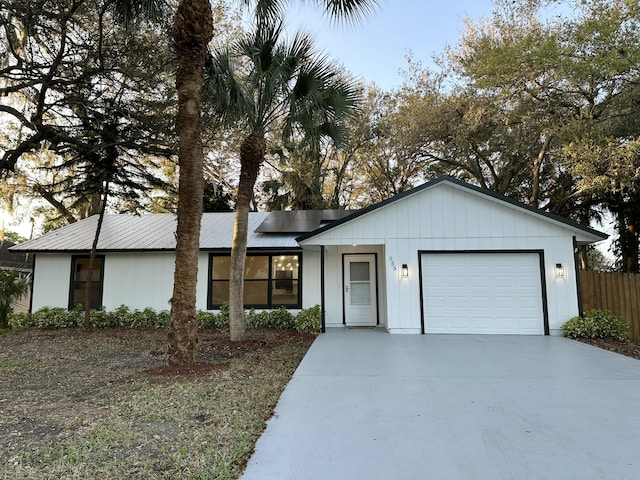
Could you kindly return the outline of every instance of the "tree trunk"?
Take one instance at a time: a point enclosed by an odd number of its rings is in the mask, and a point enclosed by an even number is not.
[[[240,341],[246,338],[246,327],[244,319],[243,289],[244,283],[244,269],[246,254],[248,227],[248,219],[249,207],[260,167],[266,151],[266,144],[262,135],[255,133],[247,137],[242,143],[240,156],[241,160],[241,168],[236,205],[235,222],[230,264],[229,306],[230,324],[230,340],[235,341]]]
[[[213,20],[209,0],[180,0],[174,20],[173,35],[178,62],[176,81],[178,97],[177,131],[179,139],[179,185],[173,294],[171,300],[171,319],[168,329],[169,363],[174,364],[196,363],[198,341],[196,299],[200,229],[203,205],[203,153],[201,135],[201,99],[207,46],[212,37]]]
[[[109,188],[109,183],[107,182],[104,187],[100,209],[98,215],[99,215],[95,233],[90,254],[88,267],[87,280],[85,284],[84,301],[84,328],[90,329],[92,327],[90,315],[91,311],[90,296],[92,279],[95,266],[94,266],[98,242],[106,210]],[[99,193],[97,198],[100,198]]]
[[[629,218],[627,223],[626,236],[627,247],[624,253],[624,273],[639,273],[639,262],[638,255],[639,251],[638,230],[635,219]]]
[[[588,246],[586,245],[582,245],[578,247],[579,268],[582,270],[594,269],[593,268],[590,264],[589,266],[588,257]]]
[[[532,190],[531,197],[529,203],[532,206],[538,208],[540,199],[539,200],[540,192],[540,172],[544,158],[549,148],[552,137],[551,135],[547,135],[545,139],[544,143],[535,160],[533,165],[532,172]]]

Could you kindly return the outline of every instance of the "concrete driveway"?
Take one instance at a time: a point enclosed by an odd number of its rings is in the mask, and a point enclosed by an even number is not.
[[[248,466],[242,480],[383,479],[475,480],[528,479],[543,480],[640,479],[640,361],[559,337],[450,335],[392,336],[380,330],[331,329],[316,340],[285,390]]]

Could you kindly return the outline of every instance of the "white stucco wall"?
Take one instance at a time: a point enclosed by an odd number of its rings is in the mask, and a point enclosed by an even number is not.
[[[159,311],[170,309],[169,301],[172,294],[175,256],[173,252],[117,252],[104,254],[103,306],[108,310],[112,310],[124,304],[131,309],[143,309],[149,307]],[[72,258],[72,254],[37,254],[34,275],[34,294],[32,311],[35,311],[45,306],[68,308]],[[315,252],[305,252],[303,259],[302,282],[303,308],[308,308],[320,303],[320,252],[317,248]],[[199,256],[196,307],[200,310],[206,310],[209,281],[209,252],[201,252]],[[296,314],[299,310],[293,309],[291,314]]]
[[[103,304],[107,310],[112,310],[123,304],[132,309],[143,309],[149,307],[159,310],[170,310],[169,301],[171,297],[173,284],[174,256],[173,252],[157,252],[143,253],[133,252],[131,253],[109,253],[105,254],[104,271]]]
[[[33,275],[32,304],[32,312],[46,306],[68,308],[71,271],[71,256],[67,254],[38,254],[35,258],[35,263]]]
[[[543,250],[550,334],[557,334],[562,323],[578,314],[577,287],[574,268],[573,237],[576,232],[555,222],[492,198],[447,184],[441,184],[380,208],[302,242],[303,245],[325,245],[331,254],[326,259],[328,270],[333,275],[328,282],[336,302],[341,305],[341,290],[337,289],[336,279],[341,279],[341,274],[336,273],[341,261],[341,253],[350,245],[358,244],[357,251],[366,251],[368,245],[384,245],[384,255],[378,258],[386,284],[386,308],[387,328],[394,333],[419,333],[421,315],[419,269],[419,251],[456,251]],[[327,305],[327,324],[341,324],[341,307]],[[565,278],[555,278],[554,265],[561,262],[565,267]],[[400,266],[406,263],[409,268],[409,279],[401,278]]]

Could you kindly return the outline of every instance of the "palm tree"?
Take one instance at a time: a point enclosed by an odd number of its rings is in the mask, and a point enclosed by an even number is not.
[[[30,278],[23,276],[19,270],[8,270],[0,269],[0,330],[6,330],[9,326],[9,316],[16,302],[30,290]]]
[[[302,138],[318,152],[322,138],[328,138],[337,144],[341,141],[345,119],[356,111],[359,97],[357,86],[344,79],[327,58],[315,53],[310,36],[298,32],[289,44],[282,39],[283,24],[277,19],[267,20],[260,18],[252,31],[226,49],[215,52],[208,65],[209,77],[205,87],[206,94],[225,123],[240,127],[244,135],[239,152],[241,168],[236,201],[234,232],[231,255],[229,304],[230,310],[231,340],[236,341],[245,338],[245,324],[243,316],[243,290],[249,209],[260,167],[264,160],[268,138],[280,138],[285,142],[295,138]]]
[[[178,95],[177,131],[179,139],[179,183],[174,280],[174,287],[171,302],[171,319],[168,331],[169,351],[169,362],[173,364],[194,363],[197,357],[197,330],[196,291],[203,184],[203,155],[201,135],[201,118],[203,77],[208,45],[213,35],[211,6],[209,0],[180,0],[174,18],[173,36],[178,64],[176,75],[176,84]],[[377,0],[314,0],[334,18],[356,20],[370,13],[376,4]],[[126,24],[138,14],[145,12],[157,13],[164,4],[164,0],[115,0],[115,6]],[[254,6],[257,18],[265,21],[282,17],[289,0],[240,0],[244,6]],[[247,143],[245,148],[250,148],[251,144]]]

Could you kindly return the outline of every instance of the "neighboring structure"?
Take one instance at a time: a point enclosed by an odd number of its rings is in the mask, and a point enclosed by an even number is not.
[[[245,286],[245,306],[259,309],[285,306],[294,310],[322,304],[325,326],[382,326],[392,333],[465,333],[540,334],[558,333],[562,323],[579,313],[578,276],[575,260],[575,247],[606,239],[605,234],[449,177],[442,177],[358,212],[333,211],[255,212],[250,214]],[[32,310],[47,306],[71,306],[82,301],[84,288],[90,286],[94,304],[113,309],[124,303],[131,308],[167,309],[172,289],[176,218],[170,214],[139,216],[122,215],[106,216],[100,239],[97,268],[92,279],[86,278],[88,255],[98,217],[92,217],[11,249],[35,254]],[[234,217],[233,213],[209,213],[203,215],[198,279],[197,308],[215,311],[228,297],[229,259]]]
[[[22,276],[27,277],[32,273],[32,267],[30,255],[27,253],[15,252],[8,250],[17,244],[13,242],[4,239],[0,241],[0,269],[7,270],[18,270]],[[15,302],[13,309],[14,312],[28,312],[30,303],[31,293],[30,291]]]

